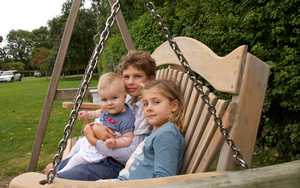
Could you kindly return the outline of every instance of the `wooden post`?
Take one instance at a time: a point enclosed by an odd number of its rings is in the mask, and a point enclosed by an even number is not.
[[[27,171],[35,171],[41,148],[49,118],[51,111],[57,88],[61,72],[63,67],[64,61],[73,29],[76,19],[79,8],[80,8],[81,0],[74,0],[67,20],[61,42],[56,59],[51,77],[50,83],[48,89],[48,96],[44,99],[43,110],[40,119],[38,128],[36,134],[35,138],[35,142],[33,146],[31,160],[28,167]]]
[[[116,16],[116,20],[120,33],[121,31],[122,38],[128,51],[130,50],[134,50],[135,49],[133,41],[129,33],[127,25],[125,21],[122,13],[121,10],[121,8]],[[115,2],[115,0],[109,0],[110,6],[112,6]]]

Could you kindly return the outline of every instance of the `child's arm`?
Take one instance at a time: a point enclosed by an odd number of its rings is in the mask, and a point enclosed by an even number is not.
[[[133,136],[133,132],[128,132],[119,137],[115,138],[110,138],[106,140],[105,141],[106,146],[111,149],[126,147],[128,147],[131,143],[133,139],[134,135]]]
[[[135,135],[132,142],[128,147],[124,147],[120,148],[112,149],[107,148],[106,144],[102,141],[101,140],[97,140],[96,145],[95,145],[98,152],[104,155],[113,157],[115,159],[123,163],[124,163],[127,161],[131,154],[136,148],[140,142],[144,139],[145,135]]]
[[[86,124],[83,131],[84,131],[84,134],[88,141],[91,145],[96,145],[97,139],[95,135],[94,134],[92,127],[93,126],[92,123],[88,123],[90,124]]]
[[[98,122],[93,122],[92,124],[91,122],[93,132],[95,136],[98,140],[102,140],[104,141],[111,138],[115,138],[114,132],[109,128],[104,126],[102,123]]]
[[[91,111],[80,111],[78,114],[79,121],[80,120],[84,121],[93,120],[100,116],[101,112],[100,108],[99,110]]]
[[[154,153],[154,177],[163,177],[176,175],[178,170],[179,163],[180,163],[182,159],[181,157],[183,153],[182,146],[182,144],[176,135],[171,133],[172,132],[166,132],[162,134],[161,134],[155,139],[153,143]]]

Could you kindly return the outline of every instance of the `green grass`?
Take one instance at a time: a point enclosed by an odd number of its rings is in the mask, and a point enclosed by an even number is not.
[[[5,83],[0,83],[0,180],[25,172],[26,169],[30,160],[32,147],[34,143],[35,134],[42,109],[44,98],[47,94],[49,80],[46,78],[24,78],[21,82]],[[52,161],[53,156],[57,151],[57,145],[63,134],[63,130],[68,118],[69,112],[68,110],[62,108],[61,102],[57,101],[54,104],[49,121],[38,164],[38,170],[41,170],[48,163]],[[60,81],[59,88],[70,88],[79,87],[80,80],[65,79]],[[81,125],[79,123],[74,132],[80,132]],[[91,85],[95,86],[96,82],[93,80]]]

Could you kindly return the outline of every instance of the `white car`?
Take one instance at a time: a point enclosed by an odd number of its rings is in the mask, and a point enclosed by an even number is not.
[[[19,71],[14,70],[11,70],[7,71],[2,72],[1,76],[0,74],[0,82],[5,82],[20,81],[22,80],[22,76],[21,73],[17,72]]]
[[[38,71],[34,71],[33,76],[36,77],[41,77],[42,76],[41,72]]]

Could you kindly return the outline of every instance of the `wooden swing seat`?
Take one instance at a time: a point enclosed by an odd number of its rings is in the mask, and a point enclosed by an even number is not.
[[[217,56],[212,50],[202,43],[194,39],[186,37],[176,37],[174,40],[178,43],[179,47],[193,70],[205,79],[218,91],[230,94],[233,97],[229,100],[218,99],[215,94],[209,92],[210,103],[216,107],[216,113],[222,118],[224,127],[230,129],[230,137],[239,148],[242,156],[250,167],[253,152],[256,140],[256,136],[266,90],[269,71],[269,66],[251,54],[247,52],[247,46],[243,45],[234,50],[226,56],[222,57]],[[207,108],[197,90],[188,76],[182,69],[176,56],[169,46],[168,42],[164,42],[151,54],[158,64],[157,79],[165,79],[174,80],[180,83],[181,90],[184,91],[184,100],[187,107],[184,123],[186,127],[185,139],[187,144],[181,175],[169,177],[143,180],[134,180],[123,182],[104,182],[106,183],[65,180],[59,178],[55,178],[53,183],[46,187],[138,187],[159,187],[157,186],[170,187],[174,186],[185,187],[199,185],[199,187],[205,186],[203,182],[210,182],[215,176],[225,177],[231,173],[225,171],[232,169],[234,164],[231,149],[224,141],[223,135],[221,134]],[[34,172],[30,172],[15,177],[10,183],[9,188],[38,187],[45,187],[39,184],[40,180],[45,179],[45,175]],[[88,104],[89,107],[96,109],[98,105]],[[69,108],[71,104],[65,104],[65,107]],[[71,145],[68,145],[67,151],[71,149]],[[252,170],[246,170],[242,172],[246,173]],[[208,91],[206,87],[204,91]]]

